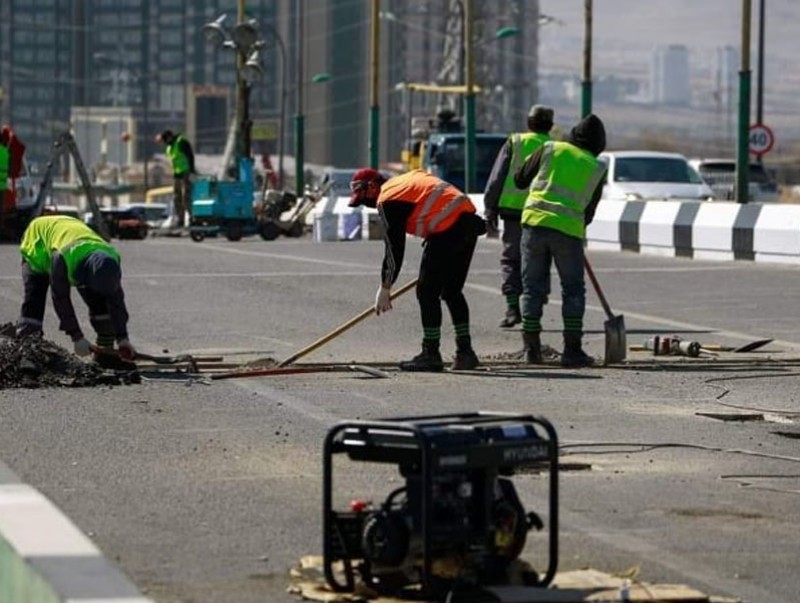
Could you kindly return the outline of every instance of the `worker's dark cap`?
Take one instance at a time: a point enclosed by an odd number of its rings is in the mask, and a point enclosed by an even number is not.
[[[104,252],[98,250],[87,255],[84,261],[84,266],[86,277],[86,286],[93,291],[102,296],[110,296],[120,289],[121,285],[121,269],[119,263],[115,258]]]
[[[171,138],[174,137],[174,133],[171,130],[167,129],[163,131],[162,131],[159,136],[162,140],[166,140]]]
[[[552,108],[539,104],[535,104],[530,107],[528,114],[528,117],[545,122],[553,122],[554,116],[554,111]]]
[[[355,172],[350,183],[351,193],[352,191],[351,199],[348,205],[351,207],[356,207],[360,205],[364,202],[367,186],[371,183],[383,184],[386,180],[380,172],[372,168],[361,168]]]

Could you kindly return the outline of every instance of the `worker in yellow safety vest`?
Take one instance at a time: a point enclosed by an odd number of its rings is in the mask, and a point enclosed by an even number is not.
[[[574,367],[589,366],[594,360],[582,350],[583,320],[585,309],[584,255],[585,228],[592,220],[602,192],[606,166],[597,157],[605,148],[606,139],[604,123],[595,115],[590,114],[578,123],[571,131],[566,142],[550,141],[529,157],[515,175],[516,186],[529,189],[522,213],[522,234],[521,238],[523,291],[522,305],[523,341],[527,363],[541,363],[541,320],[551,266],[554,260],[561,282],[564,350],[561,359],[562,366]]]
[[[528,132],[520,132],[511,134],[498,153],[496,158],[484,192],[484,212],[490,236],[498,232],[498,218],[503,220],[502,239],[502,249],[500,261],[501,271],[501,290],[506,302],[506,313],[500,324],[501,328],[511,328],[521,322],[520,297],[522,292],[520,243],[521,233],[521,214],[528,190],[517,188],[514,181],[514,173],[523,165],[524,161],[550,139],[549,133],[554,123],[554,109],[537,104],[530,108],[527,119]]]
[[[376,293],[375,312],[381,314],[391,309],[391,289],[399,274],[403,261],[407,234],[423,238],[424,245],[416,289],[423,329],[422,352],[411,360],[400,363],[400,370],[438,372],[444,369],[440,348],[442,313],[442,300],[448,306],[455,332],[456,353],[451,370],[466,370],[478,367],[479,361],[471,342],[468,305],[463,290],[478,237],[486,232],[485,224],[467,195],[454,186],[418,168],[387,180],[374,168],[362,168],[355,173],[351,181],[351,207],[362,205],[378,209],[384,226],[385,250],[381,273],[381,283]]]
[[[25,337],[42,332],[48,287],[51,291],[55,311],[60,321],[60,329],[71,337],[76,355],[87,356],[93,352],[92,345],[85,337],[76,316],[70,296],[71,287],[75,287],[89,308],[90,323],[97,334],[97,359],[99,363],[113,362],[113,355],[102,352],[112,350],[116,339],[119,357],[132,361],[136,352],[128,338],[127,325],[129,317],[126,309],[121,280],[120,256],[117,250],[79,219],[61,215],[36,217],[25,229],[20,246],[24,287],[24,299],[16,329],[17,337]]]
[[[192,146],[183,134],[176,134],[169,130],[165,130],[157,137],[166,147],[166,153],[170,160],[172,167],[174,182],[174,208],[173,213],[174,219],[172,225],[176,227],[184,227],[187,213],[191,223],[191,177],[195,172],[195,161]]]

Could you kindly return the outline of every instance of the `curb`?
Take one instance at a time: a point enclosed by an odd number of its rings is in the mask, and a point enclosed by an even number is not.
[[[105,559],[99,549],[48,499],[36,489],[20,481],[18,477],[0,462],[0,603],[154,603],[152,599],[144,597],[122,572]]]

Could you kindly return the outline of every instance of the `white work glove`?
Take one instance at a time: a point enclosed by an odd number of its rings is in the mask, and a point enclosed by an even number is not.
[[[375,305],[375,313],[379,315],[392,309],[390,294],[391,294],[391,289],[387,288],[382,285],[378,290],[376,294]]]
[[[134,347],[127,338],[118,342],[118,351],[120,358],[130,361],[134,360],[136,356],[136,351]]]
[[[82,338],[78,339],[73,342],[74,353],[78,356],[83,357],[90,355],[92,351],[92,346],[90,342],[83,336]]]

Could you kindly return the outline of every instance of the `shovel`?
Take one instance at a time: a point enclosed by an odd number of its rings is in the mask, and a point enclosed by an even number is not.
[[[614,364],[625,360],[626,356],[626,333],[623,315],[615,316],[612,311],[604,295],[588,260],[588,258],[584,258],[585,269],[599,298],[608,319],[604,322],[605,334],[605,350],[604,365]]]

